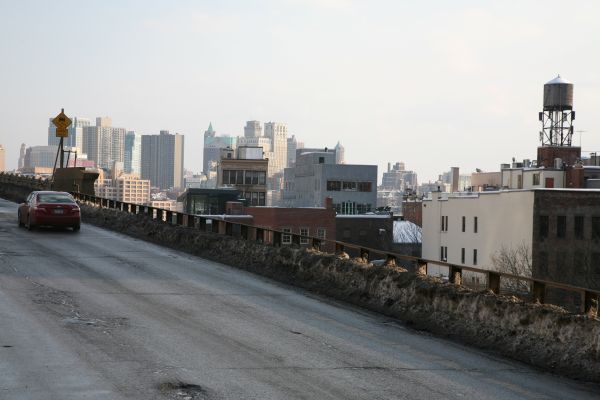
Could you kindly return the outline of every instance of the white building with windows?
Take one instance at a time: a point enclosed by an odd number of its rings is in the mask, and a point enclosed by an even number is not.
[[[492,256],[501,248],[516,248],[523,245],[532,250],[534,211],[534,190],[509,191],[445,193],[431,192],[431,198],[423,200],[422,255],[425,259],[436,260],[483,269],[493,269]]]

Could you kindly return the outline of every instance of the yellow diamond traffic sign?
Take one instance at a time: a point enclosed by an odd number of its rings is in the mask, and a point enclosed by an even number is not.
[[[67,128],[72,124],[72,120],[66,116],[63,109],[61,109],[61,113],[52,120],[52,122],[56,127],[56,137],[68,137],[68,132]]]

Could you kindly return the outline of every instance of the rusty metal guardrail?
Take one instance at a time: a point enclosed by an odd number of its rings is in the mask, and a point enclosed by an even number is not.
[[[270,228],[251,225],[240,222],[230,221],[218,216],[211,216],[195,215],[143,205],[117,201],[79,193],[72,194],[79,201],[96,207],[114,209],[129,213],[144,215],[153,220],[161,220],[169,224],[198,229],[203,231],[238,237],[274,246],[283,246],[283,237],[291,239],[289,244],[300,246],[300,242],[320,251],[324,248],[324,244],[330,244],[329,248],[334,248],[337,255],[349,249],[357,251],[364,260],[369,261],[373,255],[382,255],[385,259],[387,264],[394,264],[398,260],[403,260],[415,263],[417,274],[427,275],[430,264],[448,269],[449,282],[461,285],[463,272],[472,272],[485,275],[487,279],[487,289],[499,295],[502,281],[508,279],[525,282],[530,286],[533,302],[545,303],[547,289],[552,288],[575,293],[581,297],[580,313],[586,313],[597,314],[598,302],[600,295],[600,291],[547,280],[458,265],[445,262],[414,257],[329,239],[303,235],[275,230]]]

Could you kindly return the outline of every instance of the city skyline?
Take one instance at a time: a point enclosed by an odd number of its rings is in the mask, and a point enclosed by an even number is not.
[[[94,3],[83,9],[70,1],[52,4],[37,1],[0,4],[1,34],[15,39],[0,44],[6,60],[0,80],[5,93],[0,102],[5,123],[0,132],[8,169],[16,168],[20,144],[44,145],[48,121],[63,107],[70,116],[110,115],[117,125],[142,133],[166,129],[186,135],[186,169],[201,171],[203,133],[211,120],[218,133],[242,136],[244,120],[281,121],[308,147],[331,146],[343,142],[349,164],[378,164],[380,177],[387,163],[402,160],[419,174],[420,183],[433,179],[453,165],[467,173],[479,168],[495,172],[504,160],[534,158],[540,130],[537,114],[542,108],[542,85],[559,74],[575,84],[576,132],[573,144],[583,143],[584,156],[600,150],[600,135],[594,116],[595,103],[600,96],[600,80],[597,38],[600,30],[595,21],[600,5],[584,1],[571,6],[560,27],[568,35],[555,35],[552,23],[562,3],[521,2],[518,6],[461,1],[437,6],[389,2],[299,1],[207,4],[154,2]],[[66,47],[68,56],[61,55],[59,48]],[[550,56],[560,47],[560,56]]]

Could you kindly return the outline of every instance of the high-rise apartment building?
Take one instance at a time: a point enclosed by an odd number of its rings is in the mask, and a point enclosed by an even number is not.
[[[169,131],[160,131],[160,135],[142,135],[141,168],[141,175],[142,179],[150,179],[152,187],[157,187],[161,189],[181,189],[184,185],[183,180],[184,174],[183,170],[184,156],[184,136],[179,134],[170,134]]]
[[[416,190],[418,185],[416,172],[410,170],[406,170],[404,162],[397,162],[392,166],[390,162],[388,165],[387,172],[383,172],[382,183],[382,189],[387,190],[397,190],[403,192],[407,190]]]
[[[25,153],[24,158],[23,168],[29,168],[29,169],[38,167],[49,168],[53,168],[55,162],[58,149],[58,146],[33,146],[26,149]]]
[[[125,136],[124,153],[124,172],[127,174],[135,174],[140,177],[141,173],[141,135],[136,133],[133,131],[128,131]]]
[[[296,150],[304,148],[304,142],[298,141],[294,134],[291,137],[287,139],[287,159],[286,168],[293,167],[296,160]]]
[[[2,172],[6,170],[5,159],[5,151],[2,145],[0,145],[0,172]]]
[[[89,119],[77,117],[72,117],[72,123],[68,128],[68,137],[64,138],[63,145],[66,147],[76,148],[78,157],[83,153],[83,128],[91,126],[91,122]],[[48,146],[58,146],[60,142],[60,138],[56,136],[56,128],[52,121],[51,117],[48,128]]]
[[[149,204],[150,200],[150,181],[141,179],[135,175],[122,173],[113,169],[113,178],[107,179],[99,179],[94,183],[94,187],[96,196],[114,200],[137,204]]]
[[[82,144],[83,152],[87,154],[89,160],[93,160],[99,168],[109,169],[114,162],[124,162],[124,146],[126,130],[123,128],[112,127],[112,120],[108,117],[98,117],[96,120],[96,126],[83,126],[83,139]]]
[[[211,164],[216,163],[220,160],[221,149],[226,148],[235,149],[237,144],[237,138],[225,135],[226,136],[217,136],[211,122],[204,134],[203,163],[203,173],[208,176],[211,169]]]

